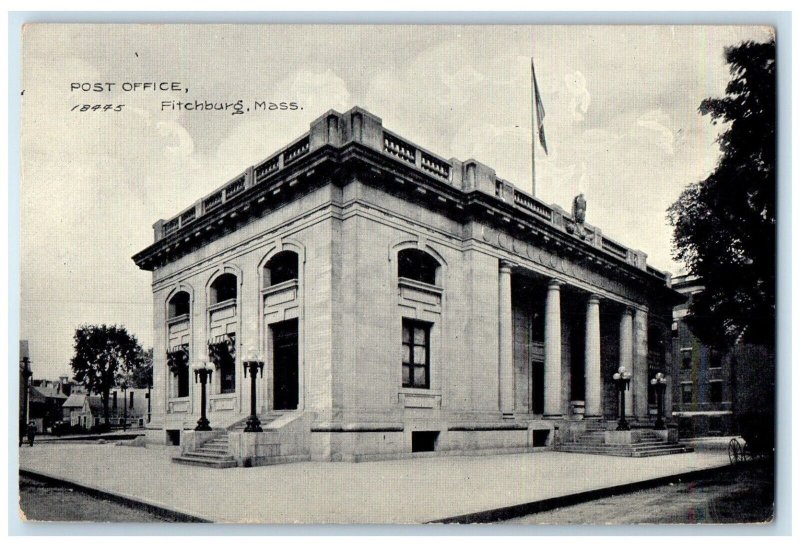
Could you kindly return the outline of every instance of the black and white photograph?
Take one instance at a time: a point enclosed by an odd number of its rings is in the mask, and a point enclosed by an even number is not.
[[[33,530],[52,522],[352,525],[497,524],[528,530],[557,525],[746,525],[768,529],[776,515],[776,447],[790,439],[776,436],[776,374],[776,310],[777,28],[755,21],[751,24],[147,24],[31,23],[20,27],[20,71],[19,210],[19,340],[19,376],[18,423],[18,518]]]

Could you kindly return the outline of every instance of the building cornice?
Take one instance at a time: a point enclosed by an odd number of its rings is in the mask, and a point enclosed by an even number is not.
[[[644,253],[626,247],[604,236],[599,229],[588,224],[579,224],[558,205],[547,205],[496,176],[494,170],[474,160],[444,159],[383,128],[381,120],[363,109],[354,108],[343,114],[331,111],[312,122],[310,131],[263,161],[251,167],[173,218],[154,224],[155,243],[133,256],[133,260],[140,268],[152,271],[278,208],[314,188],[329,184],[346,185],[353,177],[456,219],[462,223],[477,222],[495,226],[503,231],[627,279],[654,288],[670,286],[670,276],[647,265]]]

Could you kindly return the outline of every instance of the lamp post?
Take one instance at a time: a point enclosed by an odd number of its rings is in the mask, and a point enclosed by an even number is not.
[[[655,390],[657,411],[657,418],[654,427],[657,430],[663,430],[666,428],[663,418],[664,393],[665,394],[667,380],[664,374],[659,372],[649,381]]]
[[[29,402],[30,380],[33,374],[30,365],[30,361],[28,357],[22,357],[20,362],[21,388],[22,400],[20,406],[19,424],[20,446],[22,445],[22,441],[25,434],[28,423],[29,409]]]
[[[244,370],[244,376],[246,377],[249,371],[251,382],[251,411],[245,427],[244,432],[262,432],[261,424],[256,411],[256,375],[259,371],[263,379],[263,370],[264,364],[257,351],[250,349],[243,362]]]
[[[620,416],[616,430],[619,431],[628,431],[630,428],[625,416],[625,391],[629,388],[631,376],[624,366],[620,366],[617,372],[613,376],[613,381],[618,391],[619,409]]]
[[[201,385],[201,416],[194,431],[211,431],[210,423],[206,416],[206,385],[210,380],[213,373],[213,368],[204,361],[200,361],[193,367],[195,378],[195,382],[199,381]]]

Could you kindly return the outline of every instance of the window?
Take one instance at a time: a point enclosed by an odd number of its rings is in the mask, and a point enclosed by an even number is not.
[[[184,291],[181,291],[177,293],[170,299],[168,309],[168,319],[172,319],[178,317],[189,314],[190,310],[190,297],[188,293]]]
[[[722,403],[722,382],[710,382],[709,385],[709,401],[712,403]]]
[[[129,400],[130,398],[129,404],[129,408],[132,409],[134,408],[134,393],[132,390],[129,394]]]
[[[678,322],[673,320],[671,328],[672,336],[674,337],[678,337],[679,333],[678,324]]]
[[[692,388],[691,384],[684,384],[681,386],[682,394],[682,403],[687,404],[692,403]]]
[[[235,275],[230,273],[226,273],[217,277],[211,285],[210,290],[210,305],[214,305],[229,300],[236,299],[237,295],[237,279]]]
[[[177,397],[189,397],[189,368],[188,364],[189,356],[189,346],[186,344],[181,346],[176,346],[167,352],[167,364],[175,379],[176,386],[175,391]]]
[[[421,452],[431,452],[435,451],[439,433],[438,431],[414,431],[412,434],[412,453]]]
[[[721,433],[723,428],[722,426],[723,424],[722,418],[718,416],[710,416],[709,419],[709,432],[717,433]]]
[[[235,393],[236,383],[235,365],[236,363],[236,337],[235,333],[230,333],[214,338],[209,344],[209,359],[216,365],[219,376],[219,380],[220,394]]]
[[[709,368],[720,368],[722,365],[722,354],[717,350],[711,349],[709,352]]]
[[[276,285],[291,280],[296,280],[298,277],[298,256],[295,252],[289,251],[282,251],[273,256],[267,263],[264,268],[264,288]]]
[[[682,361],[682,369],[690,369],[692,365],[692,349],[681,349]]]
[[[435,285],[439,263],[429,254],[423,251],[416,249],[405,249],[398,252],[398,276],[427,284]]]
[[[430,387],[429,370],[430,357],[429,353],[430,345],[430,324],[404,318],[403,322],[402,343],[403,348],[402,387],[426,388]]]

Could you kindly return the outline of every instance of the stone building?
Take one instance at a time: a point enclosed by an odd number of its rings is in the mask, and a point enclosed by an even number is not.
[[[149,441],[198,446],[205,440],[191,431],[200,415],[200,389],[190,370],[200,360],[214,363],[207,410],[213,428],[229,431],[227,445],[239,464],[298,460],[357,460],[388,457],[423,451],[512,451],[547,445],[584,428],[589,419],[615,419],[618,399],[610,378],[621,364],[633,373],[627,406],[634,424],[651,426],[649,380],[656,371],[669,373],[670,314],[679,297],[670,287],[670,276],[647,265],[645,254],[605,237],[600,229],[584,222],[580,199],[571,214],[521,191],[475,160],[444,159],[383,128],[381,119],[357,107],[343,114],[330,110],[311,124],[309,132],[173,217],[154,224],[155,243],[132,257],[138,267],[153,272],[154,326],[154,381]],[[250,403],[249,377],[244,377],[242,358],[254,350],[266,364],[257,382],[257,406],[265,433],[240,434]]]

